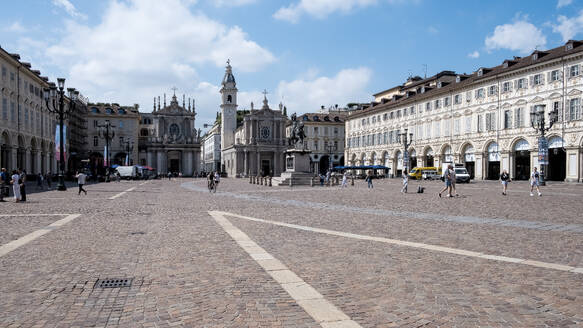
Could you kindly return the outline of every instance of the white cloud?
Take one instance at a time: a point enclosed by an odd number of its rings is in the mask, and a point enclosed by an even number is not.
[[[274,18],[294,23],[297,23],[302,14],[307,14],[322,19],[332,13],[337,12],[347,13],[358,7],[364,7],[375,4],[379,1],[375,0],[300,0],[300,2],[291,4],[287,7],[281,7],[273,16]]]
[[[519,20],[511,24],[497,25],[492,35],[486,37],[485,42],[486,49],[490,51],[498,49],[506,49],[527,53],[534,50],[537,46],[543,48],[546,44],[546,38],[540,29],[525,20]]]
[[[78,18],[87,19],[87,16],[79,12],[72,3],[68,0],[52,0],[53,5],[63,8],[71,17]]]
[[[242,6],[252,4],[257,2],[257,0],[211,0],[212,3],[217,7],[231,6],[232,7]]]
[[[567,41],[583,31],[583,10],[578,13],[578,15],[571,18],[566,17],[562,15],[558,17],[558,24],[556,25],[552,24],[553,32],[560,33],[564,42]]]
[[[573,0],[558,0],[557,7],[558,8],[559,8],[570,5],[571,4]]]
[[[21,33],[25,32],[28,30],[23,26],[22,26],[20,22],[16,21],[4,29],[5,30],[10,32]]]
[[[72,21],[65,22],[64,38],[46,49],[46,55],[51,62],[67,72],[67,84],[75,87],[94,101],[108,101],[128,104],[141,103],[147,111],[151,110],[152,98],[165,92],[171,94],[170,88],[174,85],[179,88],[178,93],[203,97],[203,90],[212,91],[211,98],[219,99],[218,90],[209,90],[210,84],[202,81],[197,71],[203,67],[210,66],[223,68],[227,59],[231,59],[236,70],[250,72],[260,70],[276,60],[271,52],[250,39],[241,28],[226,26],[205,16],[201,12],[192,13],[188,8],[190,2],[177,0],[112,0],[98,25],[90,26]],[[201,110],[216,111],[217,107],[205,108],[196,106]],[[223,76],[221,72],[217,80]]]
[[[474,51],[468,54],[468,57],[473,58],[479,58],[480,54],[477,50],[475,51]]]
[[[285,81],[281,81],[278,85],[276,93],[276,99],[285,99],[285,104],[288,109],[288,113],[296,112],[298,113],[313,112],[319,110],[322,105],[327,107],[336,104],[343,106],[350,102],[368,101],[370,98],[370,92],[366,89],[372,77],[372,72],[369,68],[363,67],[358,68],[342,70],[332,77],[318,77],[311,79],[299,79],[289,82]]]
[[[428,33],[433,34],[438,34],[439,32],[439,31],[436,27],[432,26],[429,26],[427,29]]]

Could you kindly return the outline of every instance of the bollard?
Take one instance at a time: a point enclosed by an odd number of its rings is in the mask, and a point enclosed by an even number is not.
[[[252,176],[249,176],[249,183],[252,184]]]
[[[264,177],[260,177],[260,185],[264,185]]]
[[[272,177],[269,177],[269,187],[272,187]]]
[[[310,180],[310,186],[313,187],[314,185],[314,179],[316,178],[312,177]]]
[[[354,175],[352,175],[351,178],[351,186],[354,186]]]
[[[292,182],[293,178],[291,177],[290,176],[289,185],[291,188],[292,186]]]

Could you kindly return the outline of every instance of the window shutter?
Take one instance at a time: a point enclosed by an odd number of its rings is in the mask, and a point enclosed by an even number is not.
[[[545,75],[541,73],[540,75],[541,77],[541,84],[545,84]],[[550,81],[550,77],[548,80]]]
[[[515,109],[514,113],[515,119],[514,126],[515,128],[519,128],[520,127],[519,123],[520,117],[520,108],[516,108],[518,109]]]
[[[529,86],[533,86],[534,84],[534,76],[529,76]]]
[[[514,83],[514,88],[517,89],[518,89],[518,81],[520,80],[515,80]]]
[[[559,122],[562,122],[563,120],[564,112],[563,101],[560,101],[559,104],[558,114],[558,118]]]
[[[561,70],[559,70],[558,75],[558,80],[561,81],[563,80],[563,76],[564,72]]]

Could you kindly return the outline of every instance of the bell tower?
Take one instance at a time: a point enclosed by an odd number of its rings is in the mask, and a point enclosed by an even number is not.
[[[232,73],[232,68],[230,64],[230,60],[227,60],[227,64],[225,74],[222,83],[222,87],[220,91],[222,97],[221,110],[221,149],[225,149],[233,145],[234,145],[234,137],[236,126],[237,96],[237,91],[235,79]]]

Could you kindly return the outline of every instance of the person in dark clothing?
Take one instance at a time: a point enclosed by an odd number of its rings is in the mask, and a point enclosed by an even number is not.
[[[20,170],[20,177],[21,177],[20,181],[20,185],[21,201],[24,202],[26,201],[26,174],[27,176],[26,170]]]
[[[502,174],[500,175],[500,179],[503,186],[503,190],[502,193],[503,195],[507,195],[507,188],[508,182],[512,181],[511,180],[507,170],[503,170]]]

